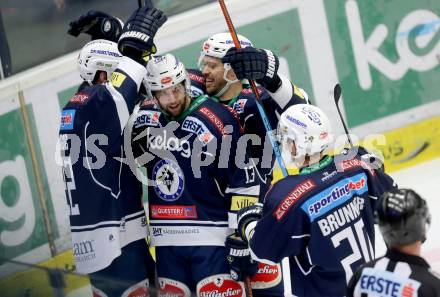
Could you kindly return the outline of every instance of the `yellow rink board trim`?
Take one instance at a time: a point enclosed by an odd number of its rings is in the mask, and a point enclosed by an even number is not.
[[[378,145],[374,144],[373,146],[380,149],[385,158],[385,168],[388,173],[412,166],[432,159],[440,156],[440,116],[439,116],[384,133],[386,141],[386,145]],[[0,279],[0,288],[2,288],[1,297],[24,296],[27,291],[31,292],[30,296],[52,296],[52,289],[49,285],[47,274],[34,269],[30,269],[5,278]],[[71,251],[66,251],[47,261],[40,263],[42,266],[58,268],[73,267],[73,256]],[[70,275],[65,279],[66,283],[65,294],[87,285],[89,279]],[[279,180],[282,176],[281,171],[278,169],[274,171],[274,181]],[[289,173],[293,174],[297,173],[297,169],[289,169]],[[371,144],[361,143],[371,150]],[[155,253],[150,249],[153,254]]]
[[[419,164],[435,158],[440,157],[440,115],[426,120],[397,129],[383,133],[386,141],[384,145],[378,144],[364,139],[361,144],[370,150],[375,149],[379,149],[382,153],[385,159],[385,171],[389,173]],[[278,181],[283,176],[279,167],[274,170],[274,181]],[[289,169],[289,174],[297,174],[297,169]]]

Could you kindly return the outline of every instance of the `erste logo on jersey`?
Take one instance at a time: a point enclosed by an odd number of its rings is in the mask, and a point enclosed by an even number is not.
[[[233,109],[238,113],[243,113],[244,111],[245,106],[248,100],[249,99],[238,99],[233,105]]]
[[[76,110],[72,109],[68,109],[70,110],[63,110],[61,116],[61,121],[60,130],[72,130],[74,127],[74,119]]]
[[[308,215],[311,221],[324,214],[330,211],[336,207],[344,203],[355,195],[359,196],[368,191],[367,179],[366,174],[362,173],[352,177],[348,177],[329,187],[307,200],[301,207]]]
[[[174,201],[178,199],[182,194],[184,190],[184,176],[182,171],[178,164],[170,160],[166,159],[162,159],[156,163],[153,169],[152,177],[154,184],[154,189],[157,195],[162,199],[166,201]]]
[[[209,130],[203,122],[196,118],[191,116],[188,116],[184,121],[181,126],[181,129],[185,131],[193,133],[197,135],[199,140],[205,145],[209,143],[214,137],[214,136]]]
[[[418,293],[417,292],[421,284],[421,283],[398,274],[369,267],[362,269],[362,274],[358,282],[359,292],[369,295],[389,297],[395,297],[399,296],[408,297],[417,297]]]
[[[161,112],[157,111],[145,110],[139,110],[138,115],[134,124],[134,128],[138,128],[144,126],[156,126],[154,127],[160,126],[159,117],[160,119]]]
[[[239,297],[243,296],[244,289],[242,284],[231,279],[229,275],[225,274],[217,274],[219,275],[214,275],[206,278],[200,281],[197,285],[197,296],[204,297],[220,296],[225,297]]]

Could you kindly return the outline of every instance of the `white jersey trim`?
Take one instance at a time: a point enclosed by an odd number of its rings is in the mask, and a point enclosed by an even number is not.
[[[255,186],[247,187],[234,188],[230,188],[228,187],[225,192],[226,193],[241,194],[250,195],[254,195],[258,196],[260,192],[260,186],[258,185]]]
[[[204,226],[150,226],[150,232],[151,246],[224,246],[226,237],[234,232],[232,229],[226,227]]]
[[[293,90],[294,87],[291,82],[288,78],[281,74],[278,74],[282,82],[280,87],[276,92],[272,93],[268,91],[268,92],[273,99],[280,107],[282,110],[288,104],[291,99],[293,95],[294,89]]]
[[[145,67],[131,59],[127,57],[123,56],[119,64],[118,65],[118,69],[122,70],[135,82],[137,86],[137,90],[139,90],[141,84],[143,79],[146,75],[146,67]]]

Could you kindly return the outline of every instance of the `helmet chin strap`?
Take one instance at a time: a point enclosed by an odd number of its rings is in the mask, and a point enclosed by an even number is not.
[[[226,82],[225,86],[218,92],[214,95],[217,97],[219,97],[223,95],[229,88],[232,84],[237,82],[240,80],[237,80],[239,79],[231,80],[227,78],[228,71],[232,69],[232,68],[229,63],[226,63],[222,66],[224,66],[224,71],[223,78]]]

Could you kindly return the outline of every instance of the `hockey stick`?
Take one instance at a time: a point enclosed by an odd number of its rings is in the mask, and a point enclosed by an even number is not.
[[[138,4],[139,8],[142,8],[144,6],[145,2],[144,0],[138,0]]]
[[[267,135],[268,135],[276,158],[283,175],[283,177],[287,177],[288,173],[284,163],[281,157],[281,153],[273,132],[271,127],[267,116],[262,105],[261,98],[256,85],[255,81],[249,80],[252,90],[255,95],[257,99],[256,103],[262,120],[264,125],[266,129]],[[220,5],[226,22],[236,48],[240,49],[241,47],[236,31],[226,6],[223,0],[219,0]]]
[[[345,122],[342,116],[338,103],[341,96],[342,90],[339,83],[337,83],[334,88],[334,98],[337,110],[344,128],[348,140],[351,147],[352,148],[353,148],[353,144],[349,133]]]

